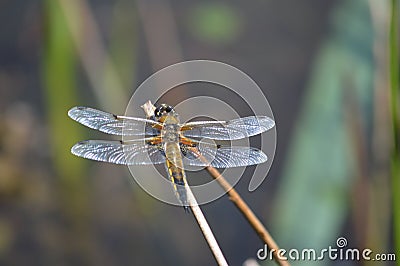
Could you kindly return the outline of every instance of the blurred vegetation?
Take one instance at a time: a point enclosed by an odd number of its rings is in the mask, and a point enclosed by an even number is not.
[[[243,23],[240,13],[231,6],[226,4],[216,2],[214,3],[206,3],[198,4],[188,15],[188,24],[189,30],[199,41],[211,44],[223,45],[235,41],[241,32],[243,27],[242,23]]]
[[[387,94],[386,86],[379,83],[375,88],[373,80],[376,71],[374,53],[374,35],[379,36],[373,29],[370,6],[367,1],[358,0],[354,1],[341,1],[332,13],[331,33],[318,51],[312,72],[309,87],[304,97],[302,110],[296,125],[296,132],[293,138],[282,180],[276,201],[275,233],[283,246],[290,248],[316,248],[320,250],[329,246],[336,247],[336,239],[340,236],[347,238],[350,246],[367,247],[373,250],[390,250],[390,211],[388,169],[388,157],[384,154],[384,162],[378,155],[369,153],[376,147],[380,149],[377,153],[389,154],[387,147],[388,125],[375,120],[384,106],[373,98]],[[376,130],[377,126],[386,137],[382,143]],[[317,265],[324,265],[328,261],[311,263]],[[377,171],[373,166],[385,167]],[[348,229],[342,230],[347,223]],[[381,1],[382,6],[388,4]]]
[[[180,209],[156,201],[135,184],[130,187],[128,171],[122,167],[87,161],[70,155],[70,148],[75,142],[90,138],[109,139],[73,122],[66,115],[71,106],[85,105],[115,113],[122,113],[134,89],[155,70],[186,59],[211,59],[229,63],[247,72],[265,92],[275,113],[278,132],[278,143],[275,161],[268,178],[254,194],[247,191],[250,168],[236,188],[265,223],[278,244],[284,249],[336,246],[335,240],[340,236],[346,237],[351,247],[369,248],[376,252],[392,252],[400,246],[400,188],[398,28],[398,1],[336,0],[229,2],[130,1],[126,0],[100,1],[39,0],[30,2],[8,1],[0,3],[0,21],[4,26],[0,38],[0,265],[211,265],[214,260],[192,218]],[[228,260],[233,265],[239,265],[256,254],[262,243],[234,207],[224,198],[202,207]],[[333,265],[349,263],[323,261],[318,264]],[[390,50],[390,70],[387,54]],[[183,95],[190,97],[190,89]],[[389,17],[391,27],[389,44]]]
[[[392,157],[392,188],[393,198],[392,202],[393,206],[394,226],[394,239],[395,243],[396,257],[400,259],[400,92],[399,61],[399,36],[398,38],[399,30],[399,6],[397,0],[391,0],[391,7],[390,30],[390,78],[391,92],[390,96],[391,100],[391,109],[393,142]],[[397,265],[400,265],[399,261]]]
[[[64,239],[68,239],[66,246],[67,252],[73,256],[82,259],[82,263],[90,263],[87,259],[88,233],[88,219],[91,215],[87,196],[89,192],[84,177],[86,172],[84,166],[85,162],[74,158],[65,153],[75,143],[77,139],[83,139],[83,130],[72,123],[65,123],[66,113],[76,102],[78,95],[77,71],[78,59],[73,43],[64,15],[63,11],[58,1],[48,0],[45,5],[46,23],[46,41],[44,46],[43,69],[46,105],[49,124],[50,145],[52,150],[52,159],[56,173],[59,178],[60,183],[59,187],[62,207],[65,211],[66,220],[70,228],[70,240],[67,234]],[[81,235],[79,242],[74,241],[74,235]]]
[[[77,202],[70,207],[75,211],[79,212],[72,216],[80,216],[88,210],[80,203],[83,201],[81,189],[85,189],[84,183],[81,177],[85,172],[83,160],[76,160],[71,156],[65,156],[65,150],[68,150],[75,143],[77,139],[83,139],[83,130],[72,123],[65,123],[61,118],[66,116],[66,111],[75,104],[78,95],[76,75],[78,60],[62,11],[57,1],[47,1],[46,10],[47,17],[46,40],[46,45],[44,48],[44,69],[45,93],[50,130],[52,152],[56,170],[62,179],[62,185],[66,190],[68,200]],[[84,207],[82,211],[78,211],[80,207]]]

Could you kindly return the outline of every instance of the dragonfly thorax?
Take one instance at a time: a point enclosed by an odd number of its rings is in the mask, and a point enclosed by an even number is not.
[[[179,140],[179,134],[174,132],[166,132],[165,134],[161,134],[162,141],[165,142],[178,142]]]
[[[163,128],[161,131],[161,137],[164,143],[165,142],[178,142],[179,140],[179,126],[177,123],[173,123],[169,124],[170,123],[164,123]]]

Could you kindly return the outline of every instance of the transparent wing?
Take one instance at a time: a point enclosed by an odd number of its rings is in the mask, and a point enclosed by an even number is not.
[[[185,145],[181,145],[182,152],[185,158],[184,161],[185,164],[191,166],[206,166],[210,165],[217,168],[223,168],[240,167],[245,166],[254,165],[266,162],[268,158],[267,155],[260,150],[252,147],[226,147],[218,145],[207,143],[199,142],[192,140],[196,144],[191,147]]]
[[[220,121],[190,122],[183,125],[181,129],[184,136],[191,137],[196,137],[212,139],[219,140],[235,140],[244,138],[256,135],[264,132],[274,127],[275,123],[272,119],[266,116],[251,116],[247,117],[241,118],[228,121]]]
[[[159,133],[157,129],[161,128],[162,124],[152,120],[131,117],[119,116],[91,108],[87,107],[75,107],[69,110],[68,115],[74,120],[90,128],[95,129],[108,134],[129,136],[136,135],[155,135]]]
[[[126,165],[139,165],[160,164],[165,162],[165,157],[161,145],[156,145],[148,144],[146,139],[141,139],[127,142],[117,141],[91,140],[83,141],[76,144],[72,147],[71,151],[74,155],[93,160]]]

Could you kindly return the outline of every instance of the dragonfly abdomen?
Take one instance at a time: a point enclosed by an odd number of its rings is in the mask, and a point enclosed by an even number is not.
[[[174,190],[178,199],[179,199],[185,209],[187,209],[189,204],[188,203],[186,188],[185,189],[186,178],[185,173],[183,169],[183,165],[182,158],[180,153],[179,144],[175,143],[170,143],[166,142],[165,145],[165,151],[167,160],[166,161],[166,168],[168,175],[170,179],[173,184]]]

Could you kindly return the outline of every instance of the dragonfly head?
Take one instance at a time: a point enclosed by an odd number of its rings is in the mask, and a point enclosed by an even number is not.
[[[154,112],[154,117],[158,119],[170,113],[172,114],[176,113],[175,112],[173,108],[173,107],[166,104],[162,104],[156,108]]]

